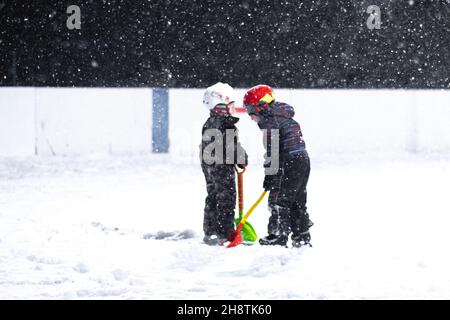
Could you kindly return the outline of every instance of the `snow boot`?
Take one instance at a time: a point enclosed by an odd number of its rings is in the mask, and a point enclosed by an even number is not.
[[[260,245],[275,245],[286,246],[288,240],[288,236],[286,235],[278,235],[269,234],[269,235],[259,240]]]
[[[205,237],[204,235],[203,242],[206,244],[212,246],[220,246],[224,244],[228,239],[220,237],[216,235],[206,235]]]
[[[292,247],[299,248],[306,245],[313,246],[310,244],[311,236],[309,230],[314,224],[309,218],[309,214],[304,210],[300,210],[302,211],[296,212],[296,217],[293,217],[292,222],[293,223],[292,228],[293,233],[291,237],[292,241]]]
[[[308,246],[312,247],[312,245],[310,243],[311,238],[309,230],[296,235],[292,235],[292,246],[295,248],[299,248],[304,246]]]

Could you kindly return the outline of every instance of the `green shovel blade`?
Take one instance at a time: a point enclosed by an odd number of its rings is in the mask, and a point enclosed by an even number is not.
[[[243,241],[248,242],[255,242],[258,238],[256,233],[253,227],[249,222],[245,222],[243,226],[242,231],[241,233],[243,237]],[[236,226],[240,223],[241,219],[237,218],[235,220],[235,224]]]

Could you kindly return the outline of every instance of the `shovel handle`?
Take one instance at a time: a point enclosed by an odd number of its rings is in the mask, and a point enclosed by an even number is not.
[[[238,177],[238,197],[239,211],[242,212],[243,212],[244,208],[244,201],[243,182],[243,174],[245,170],[244,170],[240,172],[236,170]]]
[[[248,211],[243,218],[240,223],[241,224],[243,225],[246,221],[250,215],[259,204],[262,200],[266,194],[267,192],[265,189],[258,199],[252,206]]]
[[[239,174],[240,173],[244,173],[246,171],[246,167],[244,165],[244,168],[241,168],[236,165],[235,167],[235,171]],[[239,169],[241,170],[243,171],[239,171]]]

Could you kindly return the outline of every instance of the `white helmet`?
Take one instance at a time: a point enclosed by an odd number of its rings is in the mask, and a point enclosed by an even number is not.
[[[212,86],[208,87],[205,92],[203,98],[203,103],[205,107],[211,110],[214,109],[216,112],[226,114],[232,114],[234,111],[234,107],[235,97],[234,90],[229,84],[218,82]]]

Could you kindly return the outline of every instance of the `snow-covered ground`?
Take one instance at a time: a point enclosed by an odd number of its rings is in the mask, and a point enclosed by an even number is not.
[[[253,246],[241,246],[231,249],[202,245],[202,216],[205,188],[202,173],[197,165],[175,165],[165,156],[150,155],[141,157],[0,159],[0,299],[292,299],[450,299],[450,259],[448,247],[450,243],[450,205],[448,195],[450,188],[450,156],[406,155],[386,158],[350,157],[313,159],[308,202],[310,215],[315,224],[312,230],[313,247],[301,249]],[[256,199],[262,184],[262,167],[249,167],[245,177],[246,208]],[[269,213],[263,204],[249,218],[260,236],[264,236]],[[179,235],[176,239],[168,237],[164,233]]]

